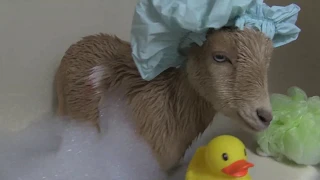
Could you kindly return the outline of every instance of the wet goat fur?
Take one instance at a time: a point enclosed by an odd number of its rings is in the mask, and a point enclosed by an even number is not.
[[[230,117],[237,119],[244,124],[249,124],[245,120],[240,118],[237,112],[242,111],[244,112],[261,105],[270,108],[267,81],[267,73],[273,48],[271,40],[258,31],[247,29],[243,30],[233,29],[222,29],[208,32],[207,39],[202,46],[193,45],[189,51],[186,65],[182,68],[170,68],[151,81],[147,81],[142,79],[131,56],[131,47],[129,43],[109,34],[101,34],[88,36],[71,46],[66,52],[56,73],[55,82],[58,99],[58,105],[57,114],[64,116],[69,116],[76,119],[92,122],[98,126],[99,111],[98,106],[103,94],[109,90],[114,89],[125,83],[125,94],[132,113],[137,133],[143,137],[150,146],[160,165],[164,170],[168,170],[176,165],[190,144],[211,122],[216,112],[221,112]],[[217,62],[212,58],[215,53],[221,53],[227,57],[227,62]]]

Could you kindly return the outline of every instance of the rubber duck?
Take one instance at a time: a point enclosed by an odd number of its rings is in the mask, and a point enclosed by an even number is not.
[[[253,167],[255,165],[247,161],[247,155],[245,146],[242,141],[235,137],[230,135],[222,135],[214,138],[205,146],[198,148],[188,167],[186,175],[186,180],[251,180],[251,177],[248,172],[249,168]]]

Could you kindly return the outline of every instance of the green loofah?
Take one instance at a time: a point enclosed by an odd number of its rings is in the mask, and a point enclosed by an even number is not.
[[[268,156],[272,156],[278,160],[290,160],[301,165],[315,165],[320,163],[320,98],[316,96],[308,98],[305,92],[301,89],[297,87],[290,87],[287,94],[288,95],[276,94],[271,95],[271,101],[274,118],[267,130],[258,134],[258,143],[262,152]]]

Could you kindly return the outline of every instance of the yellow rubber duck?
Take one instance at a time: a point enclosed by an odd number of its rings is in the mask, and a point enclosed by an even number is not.
[[[221,135],[211,140],[207,146],[199,147],[189,165],[186,176],[186,180],[252,180],[247,170],[255,165],[247,161],[247,155],[245,146],[242,141],[237,138],[233,136],[227,135]]]

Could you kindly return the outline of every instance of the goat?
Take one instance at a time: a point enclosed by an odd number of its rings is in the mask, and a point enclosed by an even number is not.
[[[129,43],[109,34],[99,34],[87,36],[69,47],[61,61],[55,77],[56,92],[58,97],[58,115],[65,116],[92,122],[98,126],[99,112],[98,106],[103,93],[125,84],[125,96],[128,101],[128,106],[131,110],[137,133],[142,136],[150,146],[159,164],[163,170],[169,170],[177,164],[190,144],[212,121],[215,114],[220,112],[231,118],[237,120],[250,130],[257,132],[267,128],[272,118],[271,106],[269,99],[267,74],[273,50],[272,40],[268,38],[261,32],[251,29],[223,28],[219,30],[210,30],[207,34],[207,39],[202,46],[193,45],[188,52],[186,63],[180,68],[169,68],[150,82],[142,79],[131,56],[131,47]]]

